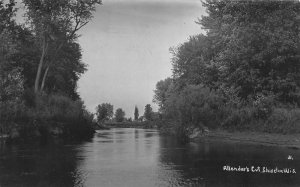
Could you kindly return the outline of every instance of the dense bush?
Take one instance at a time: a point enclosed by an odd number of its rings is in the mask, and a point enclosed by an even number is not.
[[[172,116],[173,119],[178,119],[182,125],[189,126],[200,126],[204,125],[212,128],[216,127],[221,121],[223,117],[223,111],[225,104],[224,98],[219,95],[214,91],[213,91],[208,88],[201,85],[189,85],[183,90],[179,93],[167,99],[166,104],[166,112],[168,116]]]
[[[255,109],[252,107],[233,108],[227,106],[226,111],[226,117],[222,123],[221,122],[221,127],[225,129],[233,130],[235,129],[240,130],[250,128],[250,125],[258,121],[258,118],[255,118],[254,113],[255,113]]]
[[[67,97],[60,95],[41,95],[43,96],[38,96],[36,97],[35,108],[32,109],[35,110],[34,115],[33,117],[36,119],[51,120],[63,122],[75,121],[80,120],[80,119],[83,115],[83,103],[80,101],[74,101]]]
[[[0,103],[0,118],[2,133],[8,133],[14,129],[18,129],[22,136],[34,136],[33,132],[37,131],[44,135],[48,135],[52,128],[57,128],[62,130],[62,135],[66,137],[80,137],[87,136],[91,135],[94,131],[92,125],[94,118],[93,114],[89,113],[85,108],[82,101],[78,100],[74,101],[69,98],[65,96],[56,94],[50,95],[37,95],[35,98],[34,106],[28,106],[23,103],[25,102],[19,102],[13,101],[9,102],[5,102]]]
[[[267,120],[264,125],[264,131],[269,132],[282,133],[286,134],[287,133],[300,133],[300,109],[298,108],[289,108],[285,107],[287,108],[275,108],[270,116]]]
[[[293,107],[277,102],[274,95],[270,94],[266,95],[260,94],[256,97],[247,101],[239,99],[234,93],[234,91],[229,89],[225,90],[223,88],[216,90],[210,89],[202,85],[188,85],[181,91],[170,94],[164,103],[165,107],[163,119],[172,121],[173,131],[178,136],[184,138],[188,132],[187,129],[191,127],[201,127],[199,128],[208,127],[209,129],[220,128],[231,130],[244,130],[268,132],[283,133],[295,133],[300,132],[300,109],[296,106]],[[162,129],[169,129],[166,131],[170,131],[170,127],[162,127]]]

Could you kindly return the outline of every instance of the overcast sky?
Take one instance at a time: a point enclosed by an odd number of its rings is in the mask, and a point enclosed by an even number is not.
[[[93,20],[80,31],[81,36],[79,40],[83,51],[83,62],[88,64],[88,70],[81,78],[79,82],[79,92],[87,107],[91,112],[95,112],[95,108],[98,104],[107,102],[113,104],[115,109],[120,108],[124,109],[127,117],[132,117],[135,105],[137,105],[142,116],[145,105],[149,103],[156,112],[157,107],[152,101],[153,95],[153,91],[157,82],[171,76],[171,68],[169,48],[177,45],[187,40],[190,35],[198,34],[202,32],[201,27],[194,22],[205,13],[200,0],[110,0],[103,0],[103,5],[99,6],[94,14]]]

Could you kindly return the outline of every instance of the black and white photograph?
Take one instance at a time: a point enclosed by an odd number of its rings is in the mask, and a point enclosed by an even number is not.
[[[300,0],[0,0],[0,187],[300,187]]]

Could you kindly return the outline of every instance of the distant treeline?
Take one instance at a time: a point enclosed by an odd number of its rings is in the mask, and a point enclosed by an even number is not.
[[[300,4],[299,0],[281,1],[268,0],[264,1],[240,1],[226,0],[222,1],[206,0],[203,4],[206,8],[207,14],[197,21],[207,33],[189,37],[188,41],[170,50],[173,56],[172,61],[172,77],[159,81],[156,86],[154,100],[159,106],[164,120],[172,121],[173,126],[182,130],[191,127],[198,127],[219,128],[237,130],[249,130],[270,132],[289,133],[300,132],[300,34]]]
[[[23,0],[21,6],[25,6],[24,23],[20,24],[15,21],[17,12],[15,0],[5,1],[0,0],[0,134],[10,134],[11,136],[18,137],[25,135],[30,137],[35,135],[42,136],[49,133],[62,134],[70,136],[90,134],[92,130],[89,124],[92,123],[93,115],[86,111],[84,105],[77,92],[77,82],[82,74],[86,71],[86,65],[82,61],[81,47],[77,41],[78,36],[77,31],[86,25],[92,17],[96,5],[102,2],[99,0],[77,1],[61,0]]]
[[[118,125],[123,124],[120,122],[125,122],[129,124],[132,122],[135,122],[132,124],[138,124],[138,122],[153,121],[159,119],[160,117],[159,113],[155,112],[154,113],[150,104],[145,105],[144,114],[140,116],[139,113],[137,106],[135,106],[134,111],[134,118],[132,119],[131,117],[127,118],[125,117],[125,113],[122,108],[118,108],[114,113],[113,109],[113,105],[109,103],[101,103],[103,104],[99,104],[96,108],[96,120],[98,124],[105,124],[109,123],[118,124]]]

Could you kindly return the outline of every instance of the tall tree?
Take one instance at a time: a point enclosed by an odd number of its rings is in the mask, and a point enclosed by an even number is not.
[[[295,102],[300,103],[300,63],[300,38],[299,34],[300,26],[300,2],[296,0],[294,1],[274,1],[270,0],[264,1],[219,1],[207,0],[205,4],[208,14],[202,18],[200,22],[203,28],[207,30],[207,36],[211,39],[215,53],[215,58],[211,59],[218,68],[222,82],[226,87],[232,87],[237,89],[239,96],[244,99],[251,97],[254,98],[260,94],[275,94],[280,101],[285,102]]]
[[[123,122],[125,118],[125,112],[122,110],[124,109],[118,108],[115,113],[115,117],[117,122]]]
[[[81,58],[81,51],[80,47],[78,43],[72,42],[74,43],[69,43],[64,45],[61,50],[60,54],[55,62],[54,61],[50,67],[51,69],[48,74],[48,81],[44,82],[43,80],[42,88],[44,85],[44,91],[48,93],[54,92],[58,92],[63,93],[74,100],[79,98],[77,91],[77,82],[80,77],[80,75],[84,73],[86,69],[86,65],[82,63]]]
[[[97,106],[96,109],[96,114],[98,123],[99,122],[103,122],[105,120],[111,119],[113,116],[113,105],[112,105],[109,103],[102,103],[102,104]]]
[[[153,112],[152,108],[150,104],[147,104],[145,107],[144,116],[146,120],[151,121],[152,120],[152,116]]]
[[[139,112],[137,106],[135,106],[134,115],[134,120],[137,121],[139,117]]]
[[[207,9],[207,14],[198,22],[207,33],[190,37],[188,41],[175,48],[171,48],[172,57],[173,83],[169,90],[165,92],[163,81],[158,82],[155,92],[154,101],[166,109],[163,113],[185,124],[191,123],[196,124],[200,121],[204,123],[214,120],[220,111],[222,105],[227,107],[238,108],[251,104],[250,106],[267,103],[274,103],[273,98],[282,103],[295,103],[300,104],[300,10],[300,4],[299,0],[283,1],[264,0],[265,1],[205,0],[204,5]]]
[[[22,69],[16,66],[16,62],[14,58],[15,54],[19,52],[18,45],[19,47],[19,42],[14,35],[14,30],[16,26],[14,19],[13,20],[16,9],[14,8],[15,4],[14,0],[10,0],[7,4],[4,4],[3,1],[0,1],[0,103],[11,100],[19,99],[23,92],[23,82],[24,80],[21,73]]]
[[[154,91],[154,95],[153,102],[157,103],[159,107],[159,110],[162,111],[163,109],[167,98],[168,92],[172,85],[172,79],[170,78],[166,78],[166,79],[159,81],[156,85],[156,89]]]
[[[75,40],[78,37],[77,32],[79,30],[89,22],[92,17],[92,12],[94,12],[96,4],[101,4],[101,0],[46,0],[48,1],[40,0],[23,0],[23,1],[27,8],[27,12],[26,15],[29,23],[36,36],[36,42],[39,47],[40,51],[40,57],[39,61],[34,85],[34,89],[36,93],[42,89],[49,71],[50,65],[55,62],[60,52],[64,45]]]
[[[203,84],[213,88],[217,87],[216,82],[217,84],[218,78],[218,70],[213,60],[216,54],[212,44],[212,39],[202,34],[200,34],[195,36],[191,36],[188,41],[182,44],[177,47],[171,49],[170,51],[173,56],[171,60],[173,73],[173,78],[177,80],[173,82],[177,85],[174,85],[181,89],[189,84]]]

